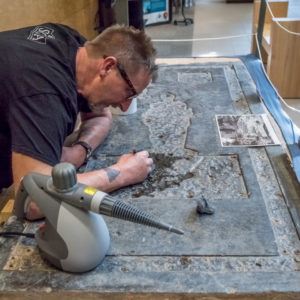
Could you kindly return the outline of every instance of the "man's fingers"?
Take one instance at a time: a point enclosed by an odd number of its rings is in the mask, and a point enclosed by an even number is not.
[[[148,170],[148,174],[152,172],[155,168],[155,166],[152,158],[148,158],[147,161]]]
[[[139,155],[144,156],[142,157],[148,158],[149,156],[149,152],[144,150],[144,151],[139,152]]]
[[[44,216],[44,215],[34,201],[31,201],[28,206],[28,209],[26,213],[26,219],[28,219],[30,221],[38,220],[45,217]]]
[[[147,160],[147,164],[148,166],[152,166],[153,162],[153,159],[152,158],[148,158]]]

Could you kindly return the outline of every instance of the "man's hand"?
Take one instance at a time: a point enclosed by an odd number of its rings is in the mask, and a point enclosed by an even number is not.
[[[122,178],[122,185],[125,186],[138,183],[144,181],[152,169],[153,162],[152,158],[149,158],[149,153],[146,151],[142,151],[134,154],[128,154],[122,155],[115,166],[120,172],[120,178]],[[114,169],[113,165],[110,169]]]
[[[52,167],[42,162],[20,153],[12,152],[12,164],[14,180],[14,186],[15,194],[17,194],[20,184],[22,178],[27,174],[31,172],[34,172],[49,175],[51,174]],[[28,206],[26,218],[30,220],[34,220],[42,218],[43,214],[35,203],[32,200]]]
[[[41,211],[37,205],[34,201],[31,201],[28,206],[28,208],[26,214],[26,219],[31,221],[40,219],[44,217],[44,215]]]

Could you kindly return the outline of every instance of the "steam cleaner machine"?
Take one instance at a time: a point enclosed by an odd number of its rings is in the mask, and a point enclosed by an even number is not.
[[[70,272],[86,272],[98,266],[104,258],[108,251],[110,244],[110,238],[108,228],[101,214],[104,215],[137,223],[180,234],[185,232],[157,219],[139,209],[120,201],[101,191],[94,188],[77,182],[77,177],[75,167],[69,163],[60,163],[53,167],[51,176],[35,173],[29,173],[23,178],[16,197],[14,211],[19,220],[25,218],[26,211],[26,207],[31,200],[35,202],[43,213],[45,217],[45,223],[34,234],[38,246],[43,257],[59,269]]]

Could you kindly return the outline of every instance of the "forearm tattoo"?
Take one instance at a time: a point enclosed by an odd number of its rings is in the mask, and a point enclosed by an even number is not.
[[[107,174],[109,181],[110,182],[112,182],[120,173],[120,171],[114,169],[108,168],[106,168],[104,169]]]

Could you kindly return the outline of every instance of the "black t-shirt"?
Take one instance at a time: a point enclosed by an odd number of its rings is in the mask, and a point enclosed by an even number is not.
[[[75,63],[78,47],[82,46],[85,40],[80,34],[67,26],[47,23],[38,26],[19,29],[10,31],[0,32],[0,159],[0,188],[7,186],[12,183],[11,174],[11,152],[15,151],[32,157],[53,166],[59,162],[63,143],[66,137],[73,131],[78,112],[82,110],[87,111],[87,102],[76,92],[75,69]]]

